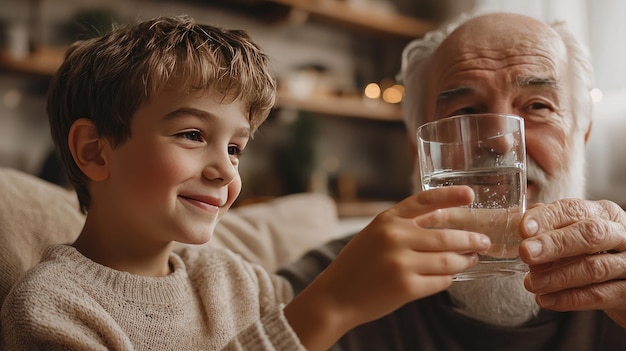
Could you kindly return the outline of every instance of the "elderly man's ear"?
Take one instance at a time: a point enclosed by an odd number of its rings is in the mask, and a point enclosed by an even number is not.
[[[102,181],[108,178],[109,172],[107,163],[106,150],[109,142],[104,138],[99,137],[95,124],[90,120],[86,118],[80,118],[73,123],[69,131],[68,140],[69,147],[75,162],[85,175],[93,181]]]

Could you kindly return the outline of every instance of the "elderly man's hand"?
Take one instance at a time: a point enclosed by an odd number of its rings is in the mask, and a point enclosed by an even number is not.
[[[603,310],[617,323],[626,329],[626,213],[617,204],[607,201],[590,201],[569,199],[557,201],[548,205],[536,206],[528,210],[523,219],[520,232],[524,240],[520,247],[520,256],[530,267],[530,271],[525,280],[525,286],[531,292],[537,294],[537,302],[542,307],[559,311],[586,310]]]

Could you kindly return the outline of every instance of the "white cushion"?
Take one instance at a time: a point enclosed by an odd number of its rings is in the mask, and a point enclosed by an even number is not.
[[[13,169],[0,167],[0,303],[3,301],[10,288],[23,273],[39,261],[45,247],[52,244],[73,242],[82,228],[84,217],[79,211],[77,198],[74,192],[42,180],[36,177]],[[338,223],[335,201],[324,194],[302,193],[275,198],[269,201],[235,208],[229,211],[216,227],[215,236],[205,245],[215,245],[230,249],[252,262],[259,263],[271,272],[315,246],[320,245],[336,235]]]

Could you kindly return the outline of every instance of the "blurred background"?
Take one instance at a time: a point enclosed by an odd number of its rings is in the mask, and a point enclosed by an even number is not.
[[[50,156],[53,149],[45,111],[45,95],[48,83],[62,59],[63,50],[73,41],[97,35],[107,30],[113,24],[164,15],[188,14],[200,22],[231,28],[245,29],[272,58],[272,69],[279,84],[279,94],[276,106],[242,158],[241,172],[244,185],[238,204],[304,191],[324,192],[334,197],[343,216],[367,215],[411,193],[409,153],[399,110],[404,89],[393,79],[400,68],[400,51],[410,40],[421,36],[438,25],[464,12],[506,11],[523,13],[546,21],[563,20],[589,48],[596,70],[594,125],[588,148],[589,198],[607,198],[626,205],[626,160],[621,156],[626,149],[626,43],[626,2],[619,0],[329,0],[199,0],[176,1],[156,0],[3,0],[0,10],[0,167],[12,167],[62,184],[63,180]]]

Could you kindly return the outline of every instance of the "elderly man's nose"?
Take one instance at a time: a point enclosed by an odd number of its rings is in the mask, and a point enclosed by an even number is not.
[[[508,124],[508,120],[503,120],[495,118],[487,121],[481,128],[484,138],[482,138],[481,147],[487,149],[491,152],[499,154],[505,154],[515,147],[515,137],[510,132],[510,128]]]

